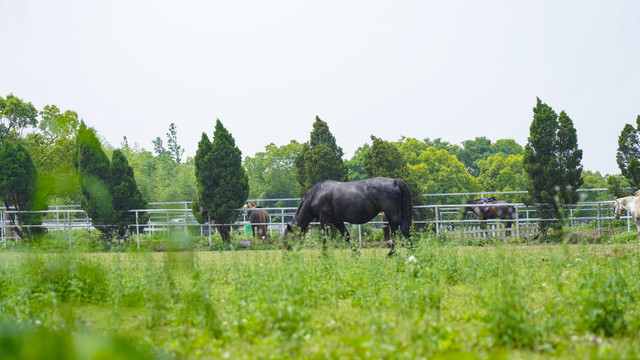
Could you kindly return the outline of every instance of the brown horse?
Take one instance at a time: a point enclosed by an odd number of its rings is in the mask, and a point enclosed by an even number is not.
[[[261,208],[251,201],[247,201],[245,206],[243,208],[249,209],[247,212],[248,217],[251,224],[252,232],[254,237],[258,237],[264,241],[268,241],[267,229],[268,219],[268,215],[267,211]]]
[[[480,221],[480,226],[484,231],[486,225],[483,220],[500,218],[501,220],[507,219],[511,220],[516,218],[517,214],[514,206],[509,205],[505,200],[498,200],[494,197],[490,197],[488,198],[481,198],[468,201],[467,204],[477,206],[466,206],[462,215],[463,218],[469,211],[475,213]],[[507,221],[504,228],[509,229],[505,232],[508,237],[511,233],[512,221]],[[496,206],[479,206],[477,205],[491,204]]]

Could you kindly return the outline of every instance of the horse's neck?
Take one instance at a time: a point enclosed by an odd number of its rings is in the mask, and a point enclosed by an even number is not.
[[[632,217],[636,217],[638,214],[638,208],[639,200],[640,200],[638,196],[630,196],[623,199],[622,205],[629,213]]]

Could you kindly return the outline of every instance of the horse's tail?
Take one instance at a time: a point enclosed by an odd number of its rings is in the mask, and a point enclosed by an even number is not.
[[[409,188],[405,182],[401,179],[394,179],[394,181],[401,191],[401,214],[403,221],[401,228],[405,236],[409,236],[409,232],[412,221],[412,203],[411,196]]]

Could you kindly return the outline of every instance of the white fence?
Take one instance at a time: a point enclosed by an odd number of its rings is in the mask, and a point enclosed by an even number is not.
[[[451,205],[434,205],[414,206],[415,211],[425,213],[422,218],[414,217],[414,222],[417,226],[424,225],[432,227],[436,234],[454,238],[485,237],[501,238],[512,236],[518,239],[530,237],[534,235],[540,221],[550,221],[537,218],[536,209],[522,204],[505,204],[500,206],[513,206],[516,210],[517,217],[512,220],[491,219],[480,222],[475,216],[468,215],[466,219],[461,219],[460,212],[467,204]],[[197,223],[186,201],[176,203],[152,203],[149,209],[132,210],[135,214],[136,222],[130,225],[134,231],[139,246],[140,234],[173,231],[189,232],[189,228],[195,229],[200,235],[209,237],[210,244],[213,227],[217,225],[231,225],[235,231],[250,232],[249,224],[246,214],[247,209],[238,209],[242,214],[242,220],[232,224]],[[55,206],[46,211],[34,212],[43,214],[42,227],[51,232],[55,231],[72,246],[72,230],[82,229],[91,230],[93,227],[85,212],[77,206]],[[603,224],[613,220],[613,201],[584,203],[564,208],[568,215],[565,221],[570,225],[597,223],[598,237],[602,235]],[[270,238],[278,238],[295,213],[296,207],[264,207],[270,217],[267,225]],[[3,246],[6,247],[8,239],[18,241],[14,231],[17,226],[7,220],[19,212],[0,208],[0,230]],[[367,224],[378,230],[383,226],[380,216]],[[143,214],[148,215],[148,220],[143,224],[140,220]],[[361,226],[357,226],[359,240],[362,241]],[[627,215],[627,228],[630,229],[630,219]],[[505,228],[508,222],[512,222],[511,229]],[[168,209],[169,206],[178,207],[173,209]],[[157,205],[164,208],[154,209]],[[481,206],[493,206],[489,204]]]

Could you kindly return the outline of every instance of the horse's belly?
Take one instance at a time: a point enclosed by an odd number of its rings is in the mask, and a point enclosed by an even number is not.
[[[372,212],[374,211],[358,211],[352,210],[350,211],[343,211],[339,212],[339,215],[336,220],[339,220],[344,222],[348,222],[354,224],[363,224],[368,222],[372,220],[380,211]]]

